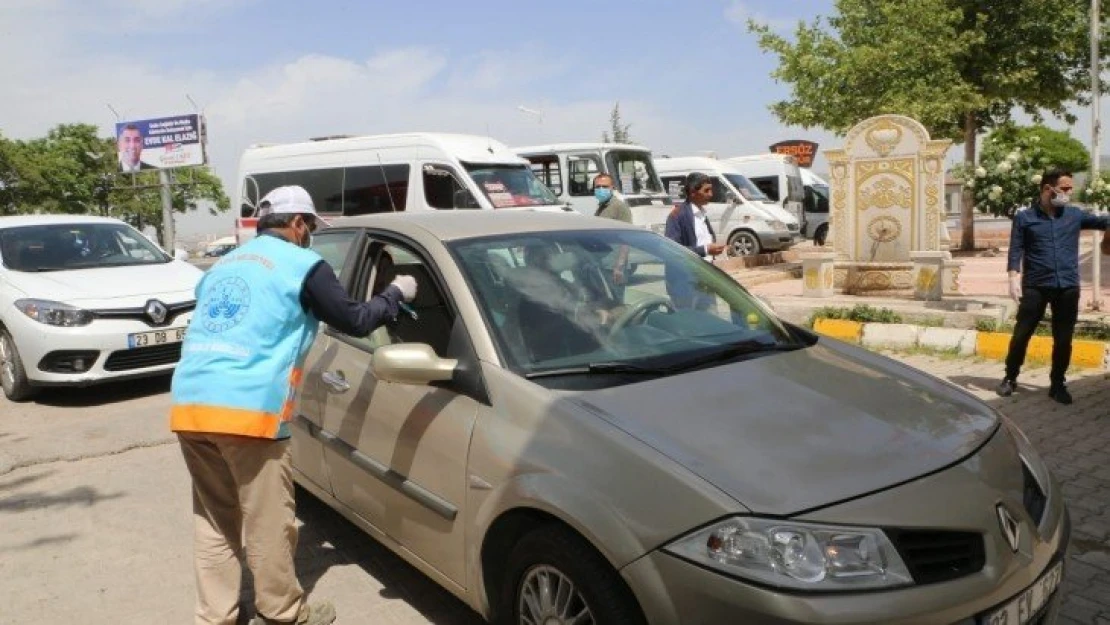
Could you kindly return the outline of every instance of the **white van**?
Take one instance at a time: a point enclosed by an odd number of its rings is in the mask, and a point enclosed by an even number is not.
[[[729,243],[728,254],[736,256],[744,256],[786,249],[794,245],[800,235],[800,227],[797,219],[769,200],[729,162],[707,157],[661,157],[655,159],[655,165],[660,177],[670,194],[684,199],[683,186],[686,176],[692,172],[701,172],[710,177],[713,183],[713,197],[706,207],[707,215],[715,231]]]
[[[313,199],[317,211],[326,218],[396,211],[465,209],[530,208],[566,210],[548,188],[534,176],[527,160],[516,155],[503,144],[486,137],[454,134],[415,133],[371,136],[330,137],[289,144],[256,145],[246,149],[240,160],[238,178],[240,217],[236,223],[236,235],[240,244],[253,237],[257,223],[256,205],[264,195],[278,186],[299,185],[305,188]]]
[[[799,168],[793,156],[769,153],[749,156],[734,157],[727,160],[735,164],[740,172],[746,177],[770,199],[781,206],[801,223],[804,232],[805,216],[803,205],[805,198],[804,186]]]
[[[806,238],[812,238],[817,245],[824,245],[827,240],[829,228],[829,204],[830,190],[827,182],[806,168],[799,168],[803,180],[805,197],[804,205],[805,223],[804,234]]]
[[[631,209],[634,223],[662,233],[667,216],[673,207],[673,200],[666,192],[654,168],[650,149],[637,145],[609,143],[563,143],[512,148],[515,153],[531,162],[534,174],[565,204],[584,215],[595,215],[597,206],[592,187],[593,180],[600,172],[613,176],[615,190]]]

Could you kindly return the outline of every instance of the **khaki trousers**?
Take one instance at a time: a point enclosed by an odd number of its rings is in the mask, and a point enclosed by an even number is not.
[[[294,560],[298,534],[295,522],[295,505],[289,440],[270,440],[217,434],[179,433],[180,446],[193,482],[194,560],[197,601],[195,619],[196,625],[234,625],[238,618],[241,575],[240,556],[244,556],[253,576],[257,612],[266,619],[279,622],[295,622],[303,603],[303,591],[295,575]]]

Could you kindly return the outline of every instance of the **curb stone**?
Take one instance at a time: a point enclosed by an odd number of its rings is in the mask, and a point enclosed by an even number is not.
[[[896,348],[909,349],[920,347],[944,351],[954,351],[963,356],[976,356],[982,358],[1001,361],[1005,359],[1011,338],[1011,334],[935,327],[924,327],[912,324],[863,323],[839,319],[818,318],[814,322],[813,330],[821,335],[870,348]],[[1073,341],[1071,367],[1110,370],[1110,344],[1101,341],[1078,339]],[[1052,338],[1044,336],[1035,336],[1031,339],[1027,354],[1029,360],[1050,361],[1052,350]]]

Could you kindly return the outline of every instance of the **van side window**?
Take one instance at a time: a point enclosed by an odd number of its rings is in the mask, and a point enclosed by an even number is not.
[[[344,169],[340,168],[321,169],[253,174],[252,178],[257,185],[258,196],[254,201],[256,206],[258,201],[275,188],[287,185],[298,185],[304,188],[312,199],[317,212],[324,213],[338,214],[342,209]]]
[[[431,164],[425,164],[422,168],[423,183],[425,200],[428,206],[435,209],[475,209],[480,207],[470,192],[458,178],[454,169],[445,165]]]
[[[531,156],[527,158],[532,163],[531,168],[536,177],[554,193],[558,196],[562,194],[562,175],[558,155],[541,155],[539,156]]]
[[[356,167],[319,169],[250,174],[244,182],[250,207],[256,206],[258,201],[274,188],[287,185],[299,185],[308,192],[318,213],[329,215],[342,215],[346,216],[382,212],[401,211],[405,209],[407,195],[409,167],[406,163],[381,166],[377,165]],[[388,188],[384,182],[387,178],[389,182]]]
[[[406,164],[394,164],[382,166],[375,165],[346,168],[346,175],[343,190],[343,215],[347,216],[396,211],[405,211],[410,167]]]
[[[685,201],[684,177],[676,176],[665,176],[661,178],[662,183],[668,194],[677,200]]]
[[[727,203],[727,197],[728,195],[727,188],[720,178],[716,176],[712,177],[713,192],[713,196],[710,201],[713,203]]]
[[[767,196],[773,201],[778,202],[781,198],[778,186],[778,179],[776,175],[769,177],[749,177],[749,180]]]
[[[599,160],[596,156],[588,155],[568,155],[567,160],[567,165],[569,172],[568,193],[572,196],[589,196],[593,194],[592,183],[597,174],[601,172],[601,165]]]

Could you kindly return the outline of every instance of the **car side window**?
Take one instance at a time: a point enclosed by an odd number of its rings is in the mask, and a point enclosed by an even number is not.
[[[371,351],[385,345],[400,343],[422,343],[430,345],[438,355],[443,356],[448,349],[454,317],[444,295],[435,281],[430,267],[416,252],[404,246],[394,244],[374,245],[367,261],[373,264],[368,274],[369,286],[366,290],[369,296],[380,294],[399,275],[413,276],[417,284],[416,298],[409,305],[413,315],[402,309],[396,319],[378,328],[368,337],[358,340],[359,344]]]
[[[323,258],[332,268],[337,277],[342,281],[346,270],[350,249],[357,239],[359,233],[353,230],[343,231],[335,231],[325,230],[312,236],[312,249],[320,254]]]

